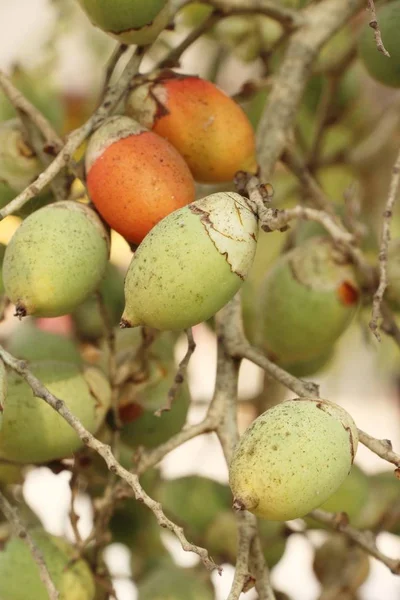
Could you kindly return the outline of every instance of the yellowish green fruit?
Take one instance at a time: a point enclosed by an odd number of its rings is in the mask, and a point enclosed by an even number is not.
[[[209,574],[204,570],[200,572],[195,569],[185,569],[169,564],[150,571],[138,584],[138,600],[214,600],[215,596],[213,587],[209,578]]]
[[[390,87],[400,87],[400,49],[398,41],[398,36],[400,25],[400,2],[397,0],[380,8],[377,12],[377,17],[384,45],[390,56],[390,58],[378,51],[373,31],[369,25],[367,18],[360,36],[358,51],[361,59],[370,75],[379,82]]]
[[[53,360],[63,362],[70,362],[78,365],[82,364],[82,358],[76,344],[70,339],[63,335],[58,334],[42,330],[35,326],[34,323],[28,322],[16,327],[7,341],[7,348],[11,354],[20,359],[30,361]]]
[[[240,439],[235,449],[229,472],[230,485],[235,498],[234,505],[237,510],[247,510],[262,518],[274,521],[290,520],[303,516],[326,501],[338,488],[346,478],[353,462],[358,442],[357,429],[350,415],[339,406],[324,400],[302,398],[284,402],[270,409],[257,418]]]
[[[332,359],[335,351],[331,348],[325,352],[314,358],[310,360],[296,362],[288,364],[284,363],[281,365],[283,368],[294,376],[300,378],[307,377],[315,374],[327,367]]]
[[[35,180],[42,170],[42,166],[28,142],[21,123],[16,119],[11,120],[0,123],[0,179],[3,185],[7,185],[16,192],[20,192],[26,188],[31,182]]]
[[[83,445],[77,434],[67,422],[51,407],[43,400],[36,397],[27,383],[16,373],[8,373],[8,391],[3,416],[3,424],[0,430],[0,458],[26,464],[47,462],[69,456]],[[50,361],[40,361],[29,365],[32,372],[56,397],[64,401],[73,413],[91,433],[95,433],[100,425],[111,402],[111,392],[108,382],[102,373],[93,367],[83,370],[75,364]]]
[[[261,289],[260,313],[261,321],[259,341],[271,358],[279,364],[289,364],[314,360],[329,352],[334,344],[349,325],[358,307],[359,292],[353,268],[334,247],[329,239],[313,238],[282,256],[267,274]]]
[[[241,286],[251,267],[256,249],[258,230],[257,218],[248,206],[245,199],[238,194],[225,192],[210,195],[170,214],[157,224],[145,238],[134,255],[125,280],[125,292],[126,304],[121,323],[125,327],[146,325],[163,330],[176,330],[188,328],[210,318],[232,298]]]
[[[388,525],[391,530],[399,528],[400,488],[400,482],[395,475],[393,471],[388,472],[382,472],[369,477],[369,494],[363,508],[354,520],[354,524],[357,528],[373,530],[383,525],[385,529]],[[397,517],[397,519],[392,519],[393,512]]]
[[[220,511],[205,533],[204,542],[204,546],[208,549],[209,553],[217,564],[228,563],[236,566],[237,552],[237,533],[238,525],[236,517],[232,510]],[[276,522],[262,520],[258,524],[260,539],[263,550],[264,557],[269,568],[273,568],[280,560],[284,553],[286,545],[286,538],[281,524]]]
[[[77,202],[63,201],[45,207],[37,211],[24,220],[13,236],[7,247],[3,263],[3,279],[6,292],[11,301],[16,304],[16,314],[20,317],[28,315],[51,317],[64,315],[73,310],[87,298],[98,286],[106,269],[109,251],[109,238],[98,216],[88,207]]]
[[[331,595],[332,599],[337,598],[342,598],[341,592],[356,592],[368,577],[370,569],[370,564],[368,555],[359,547],[354,545],[350,545],[348,540],[343,535],[335,534],[329,537],[316,551],[313,564],[313,569],[316,576],[323,588],[330,588],[331,592],[336,591],[337,596]]]
[[[93,24],[116,39],[121,43],[128,44],[146,45],[152,43],[158,36],[168,23],[170,12],[168,0],[77,0]]]
[[[8,485],[19,484],[23,484],[23,475],[21,466],[9,463],[2,462],[0,458],[0,487],[2,483]]]
[[[66,540],[50,535],[42,529],[37,528],[30,532],[35,544],[42,554],[51,577],[60,595],[58,600],[94,600],[95,590],[94,580],[88,564],[82,559],[76,559],[76,551]],[[40,577],[39,569],[27,544],[20,538],[12,537],[0,552],[0,597],[9,600],[25,600],[29,598],[36,600],[48,600],[48,593]]]
[[[188,533],[198,540],[202,539],[207,528],[211,527],[218,515],[224,511],[230,509],[232,502],[232,496],[228,487],[214,480],[205,477],[190,475],[174,479],[163,481],[157,492],[157,498],[169,516],[183,526]]]
[[[118,267],[108,262],[105,275],[99,286],[98,290],[107,316],[108,326],[114,326],[119,323],[124,307],[124,278]],[[76,332],[80,339],[95,341],[104,336],[105,333],[104,322],[96,295],[92,295],[83,302],[72,314]]]

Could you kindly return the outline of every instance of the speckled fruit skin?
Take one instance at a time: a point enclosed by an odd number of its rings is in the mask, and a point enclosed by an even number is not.
[[[35,528],[30,532],[36,545],[41,552],[56,588],[60,592],[59,600],[95,600],[95,588],[93,576],[87,562],[81,558],[76,561],[76,551],[65,539],[50,535],[40,528]],[[39,569],[25,540],[12,536],[0,553],[0,597],[9,600],[25,600],[29,597],[36,600],[48,600],[48,593],[40,578]]]
[[[168,0],[77,0],[86,13],[93,24],[116,39],[121,43],[128,44],[146,45],[152,43],[158,36],[168,23],[170,13]]]
[[[332,346],[349,325],[358,307],[359,291],[352,265],[344,263],[343,257],[336,252],[330,240],[323,238],[313,238],[281,257],[267,274],[261,288],[261,294],[259,310],[261,324],[258,342],[275,362],[281,365],[314,360],[331,350]]]
[[[179,75],[168,70],[160,73],[151,81],[137,88],[130,94],[126,106],[126,113],[139,120],[142,124],[168,140],[184,157],[196,181],[207,183],[231,181],[238,170],[253,172],[257,170],[255,155],[255,138],[253,129],[244,111],[231,98],[210,82],[194,76]]]
[[[125,295],[126,303],[121,325],[127,327],[146,325],[162,330],[174,330],[185,329],[210,318],[231,299],[241,286],[251,267],[256,249],[258,230],[257,218],[240,195],[226,192],[211,195],[174,212],[165,218],[147,235],[132,259],[125,281]]]
[[[201,572],[195,569],[182,568],[172,564],[158,567],[151,571],[142,579],[138,582],[138,600],[214,600],[215,596],[213,587],[209,578],[209,574],[205,571]]]
[[[19,376],[13,373],[8,374],[8,390],[3,417],[3,424],[0,430],[0,457],[12,461],[26,464],[47,462],[69,456],[83,445],[77,434],[56,411],[40,399],[36,398],[27,383]],[[73,413],[91,433],[95,433],[104,418],[111,401],[111,392],[108,382],[102,373],[93,367],[83,370],[74,364],[51,361],[38,361],[30,364],[30,369],[54,395],[64,401]]]
[[[95,290],[104,275],[109,253],[109,238],[99,218],[93,210],[78,202],[63,201],[42,208],[25,219],[15,233],[7,247],[3,263],[3,278],[6,294],[16,306],[16,315],[21,316],[30,315],[48,317],[60,316],[68,313],[84,301],[87,296]]]
[[[146,130],[133,120],[127,117],[116,116],[106,120],[104,124],[91,138],[86,153],[87,186],[90,198],[109,225],[129,241],[139,244],[150,230],[164,217],[175,210],[193,201],[195,197],[194,181],[185,162],[172,145],[158,135]]]
[[[377,11],[377,18],[385,47],[390,54],[390,58],[385,56],[377,50],[375,39],[368,22],[368,18],[366,18],[364,27],[361,33],[358,47],[359,55],[371,77],[383,84],[390,87],[400,87],[400,47],[398,41],[398,37],[400,25],[400,2],[394,1],[384,6]]]
[[[2,184],[8,186],[16,192],[20,192],[32,182],[40,174],[42,167],[40,162],[31,148],[28,143],[21,124],[16,118],[11,120],[0,123],[0,180]]]
[[[239,510],[248,510],[261,518],[274,521],[290,520],[301,517],[322,504],[336,491],[349,473],[356,452],[358,441],[357,429],[350,415],[339,406],[324,400],[300,398],[284,402],[270,409],[257,418],[240,439],[235,449],[229,472],[230,485],[235,498],[233,506]]]
[[[10,336],[7,341],[7,348],[10,353],[17,358],[29,361],[50,360],[54,360],[64,362],[70,362],[77,365],[82,364],[82,359],[77,346],[72,340],[63,335],[41,330],[34,323],[28,322],[16,327]]]
[[[114,326],[119,323],[124,307],[124,277],[118,268],[111,263],[108,263],[105,275],[99,286],[98,290],[105,308],[109,325]],[[105,333],[104,322],[100,311],[99,304],[96,295],[92,295],[85,300],[72,314],[73,321],[76,333],[80,339],[95,341],[103,337]]]

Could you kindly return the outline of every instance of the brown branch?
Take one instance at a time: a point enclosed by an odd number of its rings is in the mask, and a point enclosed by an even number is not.
[[[365,446],[374,453],[383,459],[393,464],[398,468],[400,468],[400,455],[396,453],[392,450],[392,445],[390,441],[385,439],[383,440],[376,439],[365,432],[359,429],[358,431],[359,437],[359,441]]]
[[[389,53],[386,49],[383,43],[381,33],[378,22],[375,7],[374,0],[367,0],[368,8],[371,14],[371,18],[369,22],[369,26],[373,29],[376,45],[379,52],[383,53],[386,57],[390,57]]]
[[[71,160],[73,154],[77,149],[94,130],[99,127],[116,106],[126,91],[132,79],[136,74],[140,65],[144,52],[144,48],[138,47],[125,68],[123,73],[117,83],[113,86],[109,88],[101,105],[84,125],[70,133],[63,148],[47,168],[39,175],[37,179],[0,211],[0,220],[22,208],[29,200],[39,194],[58,174]]]
[[[370,531],[363,532],[356,529],[349,525],[346,513],[330,513],[320,509],[316,509],[308,514],[317,521],[329,526],[333,529],[342,533],[365,551],[388,567],[393,574],[400,575],[400,559],[393,559],[385,555],[377,548],[374,536]]]
[[[174,378],[173,384],[168,392],[167,403],[165,407],[163,407],[155,412],[155,416],[160,416],[163,412],[171,410],[172,405],[177,394],[181,386],[185,380],[186,373],[190,359],[196,348],[196,344],[193,337],[193,333],[191,328],[185,330],[187,338],[188,344],[187,351],[184,357],[180,363],[176,374]]]
[[[32,537],[20,519],[17,509],[10,504],[0,490],[0,510],[4,515],[11,525],[15,535],[19,537],[29,548],[33,558],[37,565],[39,570],[39,576],[47,591],[50,600],[58,600],[59,594],[52,579],[47,567],[42,553],[35,543]]]
[[[381,305],[388,283],[387,265],[388,261],[388,248],[391,237],[390,232],[390,227],[393,214],[394,205],[396,200],[400,182],[400,150],[392,170],[392,174],[390,183],[388,196],[383,216],[379,254],[379,284],[373,298],[372,314],[369,326],[379,342],[381,339],[378,329],[378,321],[381,317]]]
[[[140,485],[138,475],[130,472],[126,469],[115,459],[110,446],[101,442],[92,435],[72,413],[64,402],[52,394],[26,367],[26,363],[15,358],[7,352],[0,345],[0,357],[7,366],[23,377],[37,397],[42,399],[64,418],[74,430],[85,445],[99,454],[105,461],[109,470],[125,481],[132,489],[136,499],[146,505],[154,514],[160,526],[169,530],[176,535],[185,551],[190,551],[198,554],[206,568],[210,570],[218,568],[208,554],[207,550],[189,542],[184,534],[184,530],[166,517],[160,504],[151,498]]]
[[[251,574],[249,570],[249,560],[252,541],[257,532],[256,528],[255,519],[249,512],[236,513],[238,524],[238,545],[236,565],[234,576],[229,595],[227,600],[239,600],[242,593],[248,591],[255,583],[255,579]]]
[[[100,97],[101,101],[103,101],[107,90],[109,86],[111,78],[114,72],[116,66],[120,59],[127,50],[129,45],[123,44],[117,44],[108,61],[106,67],[103,86],[102,91]]]
[[[284,26],[293,29],[301,26],[304,22],[303,14],[299,11],[290,9],[278,4],[273,0],[202,0],[202,3],[210,5],[225,16],[245,14],[258,14],[267,16],[279,22]],[[193,1],[189,0],[187,4]]]

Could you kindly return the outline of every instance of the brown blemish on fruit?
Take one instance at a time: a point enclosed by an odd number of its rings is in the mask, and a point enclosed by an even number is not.
[[[123,318],[121,320],[119,325],[121,329],[130,328],[132,327],[131,323],[127,320]]]
[[[18,302],[16,305],[16,309],[14,315],[15,316],[20,320],[24,317],[27,316],[28,313],[26,308],[22,303]]]
[[[355,455],[355,451],[353,435],[350,427],[346,427],[345,425],[345,430],[347,431],[349,435],[350,447],[351,459],[351,463],[355,462],[354,461]]]
[[[119,417],[123,423],[129,423],[138,419],[142,415],[144,411],[142,407],[138,404],[133,402],[120,407],[119,408]]]
[[[359,293],[357,289],[348,281],[344,281],[339,287],[337,291],[340,301],[347,306],[353,305],[357,303],[359,298]]]

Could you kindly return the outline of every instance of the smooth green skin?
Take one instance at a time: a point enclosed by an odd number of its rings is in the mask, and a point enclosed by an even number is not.
[[[65,362],[70,362],[76,365],[81,365],[83,361],[78,348],[72,340],[62,335],[41,330],[32,323],[28,322],[16,327],[7,341],[7,350],[14,356],[21,359],[29,361],[50,360]]]
[[[48,534],[41,529],[36,529],[30,532],[36,545],[42,554],[51,577],[57,589],[60,593],[59,600],[94,600],[95,588],[93,577],[88,564],[83,559],[71,560],[76,557],[76,550],[65,540]],[[30,549],[23,540],[13,537],[6,545],[4,550],[0,552],[0,597],[9,600],[25,600],[29,597],[35,600],[48,600],[48,593],[40,578],[39,569],[32,556]]]
[[[122,442],[132,448],[143,446],[147,448],[153,448],[166,441],[181,430],[185,423],[191,398],[187,384],[182,384],[173,402],[171,410],[163,412],[159,417],[153,413],[166,405],[168,392],[173,384],[176,368],[171,362],[166,368],[163,364],[155,367],[157,374],[153,379],[151,375],[148,381],[131,387],[131,400],[145,410],[133,421],[124,423],[120,433]]]
[[[226,510],[218,513],[215,519],[206,531],[204,539],[204,545],[217,564],[228,563],[235,565],[237,556],[237,530],[238,524],[236,516],[232,510],[226,511]],[[269,568],[273,568],[280,560],[284,553],[286,545],[286,538],[284,537],[282,525],[276,522],[261,520],[258,524],[258,528],[264,556]]]
[[[98,286],[104,274],[107,265],[109,249],[105,231],[101,229],[96,215],[89,208],[66,201],[47,206],[37,211],[24,220],[8,244],[3,263],[3,279],[6,292],[11,301],[31,315],[49,317],[65,315],[81,304]],[[93,216],[94,220],[87,216]]]
[[[59,414],[42,400],[35,397],[31,389],[19,375],[8,373],[8,392],[3,417],[3,424],[0,430],[0,457],[23,464],[42,463],[67,457],[84,445],[77,434]],[[90,388],[80,368],[74,364],[51,361],[39,361],[30,365],[31,372],[57,397],[64,401],[73,413],[91,433],[95,433],[99,425],[99,413],[103,416],[106,408],[103,403],[99,405],[99,395],[106,392],[110,399],[111,393],[103,377],[101,390],[93,390],[93,386]]]
[[[323,587],[330,588],[334,587],[338,585],[349,592],[356,592],[368,577],[370,568],[369,556],[359,547],[350,545],[347,539],[343,535],[333,534],[316,550],[313,565],[313,569],[317,578],[321,583]]]
[[[110,326],[114,326],[119,323],[124,307],[124,278],[118,267],[108,262],[105,275],[99,287],[99,292],[102,298]],[[92,341],[95,341],[104,336],[104,325],[96,295],[93,295],[86,299],[72,314],[76,332],[79,338]]]
[[[165,480],[160,486],[157,492],[157,498],[162,504],[164,509],[170,517],[180,523],[190,534],[198,539],[203,537],[207,528],[211,525],[220,513],[230,509],[232,504],[232,496],[228,487],[214,480],[202,476],[189,475],[177,479]]]
[[[323,238],[312,238],[310,241],[282,256],[267,274],[261,289],[260,313],[261,317],[261,324],[258,342],[278,364],[312,361],[329,352],[333,345],[347,328],[355,314],[358,304],[345,305],[341,300],[337,291],[342,282],[349,282],[357,290],[352,267],[335,263],[332,257],[332,247],[329,241]]]
[[[344,481],[341,485],[320,507],[320,508],[329,512],[345,512],[348,516],[352,525],[361,513],[368,501],[370,490],[369,478],[357,465],[353,465],[348,477]],[[311,517],[307,517],[307,523],[309,527],[314,528],[326,528],[318,522],[314,521]]]
[[[21,466],[18,465],[2,463],[0,459],[0,484],[23,484],[23,475]]]
[[[354,520],[355,527],[362,529],[369,529],[373,530],[379,526],[386,513],[391,510],[394,506],[399,506],[400,498],[400,483],[392,471],[379,473],[369,477],[369,494],[363,508]],[[399,522],[390,529],[399,534]]]
[[[385,297],[392,307],[396,310],[400,310],[400,237],[390,242],[389,246],[388,255],[387,271],[388,279],[388,285],[386,291]]]
[[[283,368],[294,376],[300,378],[307,377],[317,373],[326,367],[329,363],[334,355],[334,351],[330,347],[330,349],[319,356],[310,360],[306,361],[300,361],[295,363],[285,364],[281,365]]]
[[[206,570],[202,574],[195,569],[184,569],[174,565],[167,565],[155,569],[149,572],[138,584],[138,600],[214,600],[214,590]]]
[[[400,2],[397,0],[384,6],[377,11],[377,17],[384,45],[390,55],[390,59],[377,50],[375,39],[370,27],[367,18],[360,36],[358,50],[359,55],[371,77],[383,84],[390,87],[400,87],[400,47],[398,42],[398,38],[400,26]]]
[[[77,0],[93,24],[123,43],[132,44],[147,44],[152,42],[167,25],[169,16],[168,0]]]
[[[126,276],[125,285],[126,305],[122,319],[128,322],[129,326],[146,325],[162,330],[182,330],[209,319],[231,299],[243,284],[243,279],[237,274],[233,272],[226,256],[217,249],[202,221],[202,215],[193,213],[189,205],[172,213],[159,222],[147,235],[135,253]],[[225,241],[232,249],[232,254],[238,255],[242,250],[248,254],[249,248],[247,237],[241,242],[225,237]],[[232,208],[234,204],[229,202],[226,208],[226,220],[228,224],[235,218]],[[241,275],[244,279],[247,275],[247,271]]]
[[[304,399],[284,402],[270,409],[257,418],[240,439],[235,449],[229,472],[230,485],[236,502],[260,518],[275,521],[289,520],[301,517],[322,504],[335,492],[345,479],[350,470],[354,455],[349,433],[340,419],[325,411],[324,402],[312,401]]]

